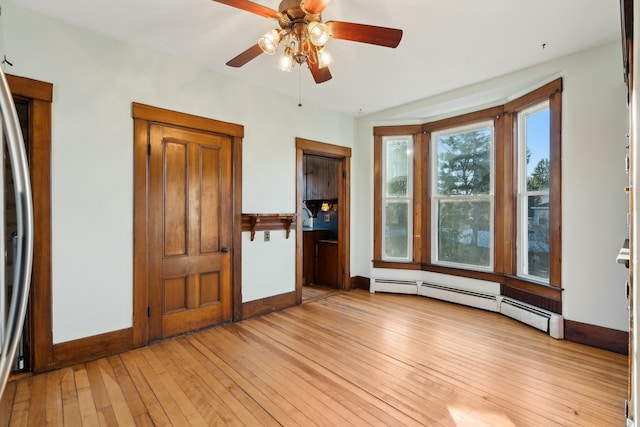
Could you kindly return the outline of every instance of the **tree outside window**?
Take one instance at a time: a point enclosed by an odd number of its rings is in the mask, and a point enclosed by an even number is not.
[[[434,212],[437,249],[434,261],[483,267],[492,267],[492,213],[493,209],[492,190],[492,169],[493,123],[485,123],[470,128],[459,128],[440,131],[433,134],[434,160],[436,164],[433,170],[435,175]]]

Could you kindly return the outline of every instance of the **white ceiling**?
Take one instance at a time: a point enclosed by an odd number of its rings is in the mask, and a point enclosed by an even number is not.
[[[226,62],[255,43],[258,37],[277,26],[276,22],[248,12],[208,0],[8,0],[15,4],[124,41],[156,50],[291,96],[297,101],[300,88],[303,103],[311,103],[349,114],[371,113],[481,81],[620,38],[619,0],[390,0],[377,2],[366,0],[332,0],[323,14],[323,21],[336,20],[369,24],[404,29],[404,36],[398,48],[393,49],[340,40],[330,40],[327,44],[336,61],[331,65],[332,80],[316,86],[307,68],[286,74],[276,68],[277,57],[262,55],[240,68],[226,67]],[[280,0],[259,0],[255,2],[277,10]]]

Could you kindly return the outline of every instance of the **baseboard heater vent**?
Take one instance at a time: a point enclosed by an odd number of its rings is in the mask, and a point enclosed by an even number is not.
[[[489,311],[497,312],[547,333],[552,337],[558,339],[564,339],[564,323],[562,315],[556,314],[516,300],[497,295],[433,284],[417,281],[410,281],[386,279],[372,279],[369,292],[385,292],[418,295],[469,306]]]
[[[426,283],[422,283],[418,290],[418,294],[420,295],[478,308],[490,311],[497,312],[499,308],[497,296],[473,291]]]
[[[502,298],[500,305],[500,313],[538,329],[547,333],[554,338],[559,339],[564,339],[564,324],[562,315],[554,313],[508,298]]]
[[[389,279],[374,279],[370,285],[370,293],[379,292],[385,292],[407,294],[418,294],[418,282],[414,281],[393,280]]]

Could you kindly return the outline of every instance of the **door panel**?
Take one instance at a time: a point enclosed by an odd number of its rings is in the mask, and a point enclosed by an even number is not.
[[[232,243],[231,192],[231,138],[206,133],[153,124],[150,129],[151,150],[149,168],[149,228],[149,263],[150,339],[162,338],[231,320],[231,252],[222,252],[220,248],[230,248]]]

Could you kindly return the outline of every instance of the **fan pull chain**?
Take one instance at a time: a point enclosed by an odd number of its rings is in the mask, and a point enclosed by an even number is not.
[[[299,71],[299,98],[298,107],[302,107],[301,96],[301,90],[302,72],[302,67],[300,66],[298,67]]]

